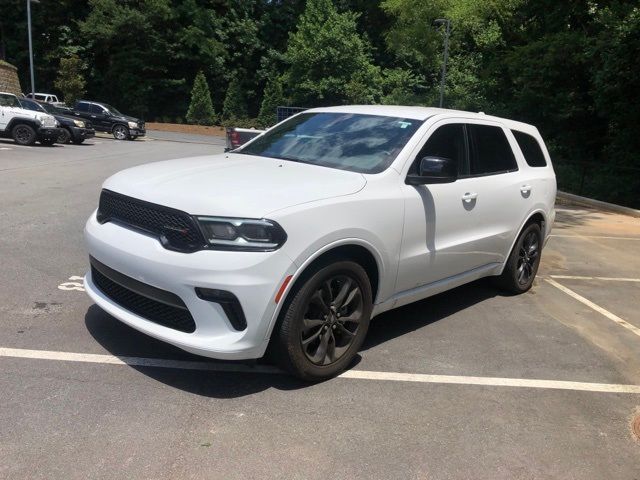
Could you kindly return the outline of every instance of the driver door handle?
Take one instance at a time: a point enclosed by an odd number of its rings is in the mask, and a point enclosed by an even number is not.
[[[471,202],[471,201],[476,199],[478,195],[477,193],[471,193],[467,192],[462,196],[462,200],[466,202]]]

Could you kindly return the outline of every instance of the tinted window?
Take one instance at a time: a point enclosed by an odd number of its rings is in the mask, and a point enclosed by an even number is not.
[[[37,100],[43,101],[46,100],[47,97],[45,95],[37,94],[35,96],[36,101]]]
[[[90,106],[90,113],[95,114],[102,114],[104,113],[104,109],[98,105],[92,104]]]
[[[466,150],[464,127],[462,124],[449,124],[438,128],[429,138],[417,156],[416,162],[413,167],[414,173],[418,166],[420,159],[427,156],[431,156],[447,158],[455,160],[458,166],[458,176],[464,176],[469,175],[469,169],[468,158]]]
[[[89,105],[88,103],[80,102],[77,105],[77,110],[83,112],[88,112],[89,110]]]
[[[20,100],[20,101],[22,108],[28,109],[29,110],[42,112],[46,112],[46,110],[38,103],[37,102],[24,99]]]
[[[471,175],[480,175],[505,172],[510,171],[517,170],[517,165],[516,160],[506,136],[502,128],[493,126],[468,124],[467,128],[469,135],[471,155]]]
[[[542,167],[546,166],[546,160],[539,143],[535,137],[519,131],[511,130],[518,144],[528,165],[534,167]]]
[[[285,121],[239,149],[238,153],[268,157],[364,173],[378,173],[389,167],[398,154],[423,122],[414,119],[362,114],[326,112],[300,114]]]

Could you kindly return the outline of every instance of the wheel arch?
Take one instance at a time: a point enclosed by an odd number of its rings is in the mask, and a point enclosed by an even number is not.
[[[543,243],[546,235],[547,215],[543,209],[537,209],[529,213],[529,214],[519,227],[516,234],[512,240],[509,249],[506,253],[499,274],[501,274],[507,262],[516,242],[523,230],[533,223],[537,223],[541,229],[543,239]]]
[[[282,312],[291,300],[292,294],[306,279],[308,275],[317,265],[341,259],[351,259],[363,267],[370,281],[374,306],[379,292],[381,277],[383,273],[383,265],[381,256],[373,246],[359,239],[346,239],[341,241],[334,242],[318,250],[303,262],[293,275],[285,290],[283,295],[274,312],[267,333],[267,339],[271,338]]]
[[[33,128],[37,134],[40,125],[34,120],[26,118],[14,118],[9,121],[5,131],[12,132],[14,127],[20,124],[24,124],[29,126]]]

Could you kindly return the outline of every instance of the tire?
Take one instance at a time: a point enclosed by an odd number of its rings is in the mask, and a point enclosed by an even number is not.
[[[81,138],[79,139],[74,139],[73,142],[75,145],[79,145],[83,143],[85,139]]]
[[[502,274],[498,279],[498,284],[501,288],[510,293],[519,294],[523,293],[529,290],[533,284],[540,263],[542,250],[542,236],[540,227],[537,222],[529,225],[522,231],[517,240],[509,257]]]
[[[48,146],[52,146],[58,140],[55,138],[45,138],[47,139],[42,139],[39,141],[41,145]]]
[[[56,141],[61,144],[69,144],[72,138],[71,132],[68,129],[64,128],[63,129],[63,133],[58,137]]]
[[[112,133],[113,135],[116,140],[125,140],[129,138],[129,129],[125,126],[120,124],[113,126]]]
[[[17,144],[25,146],[29,146],[33,145],[36,141],[36,133],[34,129],[29,125],[25,124],[18,124],[13,127],[12,132],[12,137]]]
[[[372,308],[372,293],[369,279],[364,269],[354,261],[344,260],[318,266],[303,277],[302,283],[292,291],[280,314],[279,324],[272,338],[275,356],[279,365],[304,381],[320,381],[337,375],[350,365],[361,346],[368,330]]]

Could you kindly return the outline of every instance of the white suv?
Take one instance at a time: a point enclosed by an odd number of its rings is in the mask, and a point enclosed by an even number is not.
[[[85,233],[92,268],[84,280],[89,295],[104,310],[134,328],[192,353],[220,359],[247,359],[263,357],[268,347],[282,365],[303,379],[316,380],[335,375],[349,366],[363,342],[371,317],[486,276],[496,276],[504,289],[521,294],[532,286],[543,247],[553,223],[556,182],[549,155],[535,126],[480,114],[431,108],[390,106],[347,106],[307,110],[278,124],[239,149],[225,154],[167,161],[135,167],[116,174],[104,183],[97,211],[87,221]]]
[[[13,138],[16,143],[27,146],[32,145],[37,141],[44,145],[52,146],[63,132],[63,130],[57,120],[51,115],[22,108],[17,97],[10,93],[0,92],[0,138]]]

